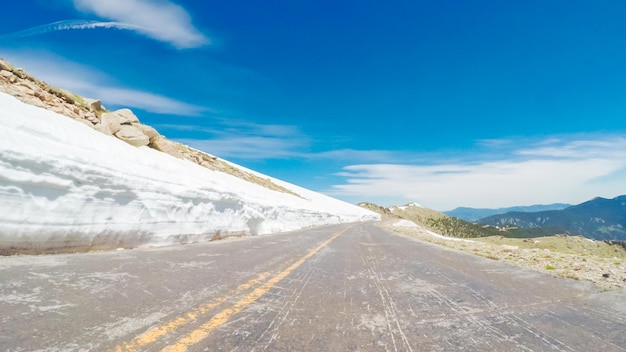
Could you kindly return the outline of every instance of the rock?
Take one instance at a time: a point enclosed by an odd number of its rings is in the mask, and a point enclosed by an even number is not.
[[[33,86],[26,81],[22,81],[18,84],[18,86],[24,87],[31,90],[34,90]]]
[[[139,120],[135,114],[129,109],[122,109],[112,112],[122,118],[122,120],[121,124],[126,124],[139,123]]]
[[[121,128],[121,123],[120,125],[119,119],[116,115],[109,113],[102,113],[100,120],[100,126],[99,131],[108,135],[113,135],[118,132]]]
[[[131,110],[127,109],[122,109],[112,112],[102,113],[101,120],[105,118],[110,120],[115,121],[121,125],[129,125],[133,123],[139,123],[138,118],[133,114]]]
[[[27,76],[24,70],[20,68],[17,68],[13,70],[13,73],[18,77],[22,79],[25,79]]]
[[[0,70],[0,75],[7,78],[12,77],[14,76],[12,72],[6,70],[2,70],[1,72]]]
[[[138,124],[133,124],[133,126],[137,127],[141,132],[149,138],[150,142],[151,143],[159,137],[161,135],[153,127],[137,123]]]
[[[12,69],[11,65],[10,65],[5,61],[2,59],[0,59],[0,70],[7,71],[11,71]]]
[[[99,100],[97,100],[90,104],[90,109],[95,112],[95,111],[99,111],[103,110],[102,107],[101,101]]]
[[[94,128],[93,124],[89,121],[84,119],[77,119],[77,121],[78,121],[89,127],[93,129]]]
[[[40,100],[41,97],[39,98],[28,96],[24,96],[26,97],[23,97],[22,101],[28,104],[44,108],[48,108],[48,107],[43,100]]]
[[[94,124],[96,124],[100,121],[94,116],[88,116],[84,118]]]
[[[69,104],[74,105],[76,102],[75,98],[69,93],[65,91],[62,91],[62,99]]]
[[[54,112],[62,115],[67,116],[65,112],[65,109],[61,106],[54,106],[50,109]]]
[[[602,274],[602,277],[605,278],[609,278],[610,276],[610,274],[609,273],[606,273]]]
[[[29,85],[25,84],[20,84],[15,86],[16,90],[20,93],[31,96],[34,96],[34,91]]]
[[[146,146],[150,143],[149,138],[144,134],[137,127],[130,125],[121,125],[121,129],[114,134],[118,139],[122,140],[127,143],[137,147]]]
[[[162,136],[157,136],[155,140],[150,143],[150,147],[157,150],[168,154],[177,158],[182,158],[182,154],[177,147],[178,143],[173,142],[169,140]]]

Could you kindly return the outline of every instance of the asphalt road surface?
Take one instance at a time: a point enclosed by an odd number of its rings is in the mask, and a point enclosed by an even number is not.
[[[311,229],[292,233],[234,239],[202,244],[137,250],[61,255],[0,257],[0,351],[426,351],[626,351],[626,293],[603,292],[588,284],[557,278],[425,243],[385,231],[369,223]]]

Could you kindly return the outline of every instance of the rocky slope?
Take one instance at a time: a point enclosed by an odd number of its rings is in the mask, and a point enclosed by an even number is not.
[[[104,134],[109,135],[137,147],[147,146],[180,159],[185,159],[209,169],[224,172],[276,191],[295,194],[291,191],[267,179],[235,167],[228,163],[216,157],[170,140],[151,127],[140,123],[138,118],[130,109],[122,109],[115,111],[108,111],[99,100],[86,98],[52,86],[33,77],[23,70],[15,67],[0,58],[0,91],[11,95],[28,104],[45,108],[80,122]]]
[[[472,238],[490,236],[501,234],[498,229],[491,227],[485,227],[470,223],[466,221],[452,217],[440,212],[412,203],[401,206],[395,206],[383,207],[371,203],[363,202],[358,205],[372,211],[379,213],[383,219],[406,219],[435,232],[447,236],[461,238]]]

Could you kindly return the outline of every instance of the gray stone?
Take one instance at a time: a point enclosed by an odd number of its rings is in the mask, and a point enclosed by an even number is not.
[[[100,100],[96,100],[90,104],[90,107],[92,111],[98,111],[102,110],[102,105]]]

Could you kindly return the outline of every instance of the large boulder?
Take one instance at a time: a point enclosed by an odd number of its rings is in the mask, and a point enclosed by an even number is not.
[[[119,121],[120,120],[118,116],[110,113],[103,113],[100,119],[100,123],[97,128],[97,130],[108,135],[113,135],[121,130],[121,125]]]
[[[132,125],[137,128],[145,135],[149,138],[150,142],[151,143],[155,141],[160,135],[157,130],[150,126],[145,125],[137,123]]]
[[[173,142],[162,136],[158,136],[150,143],[150,147],[157,150],[168,154],[177,158],[183,158],[182,154],[178,147],[179,143]]]
[[[139,123],[139,120],[135,114],[129,109],[121,109],[113,112],[115,114],[121,117],[122,121],[119,123],[123,124],[126,124]]]
[[[89,99],[91,100],[86,101],[86,103],[89,107],[91,111],[95,112],[99,112],[100,111],[105,110],[100,100],[93,100]]]
[[[139,129],[135,126],[131,125],[121,125],[120,130],[114,134],[118,139],[122,140],[127,143],[137,147],[146,146],[150,143],[150,139]]]
[[[115,121],[121,125],[129,125],[135,123],[139,123],[138,119],[131,110],[127,109],[121,109],[113,112],[106,112],[101,114],[101,119],[106,118]]]

